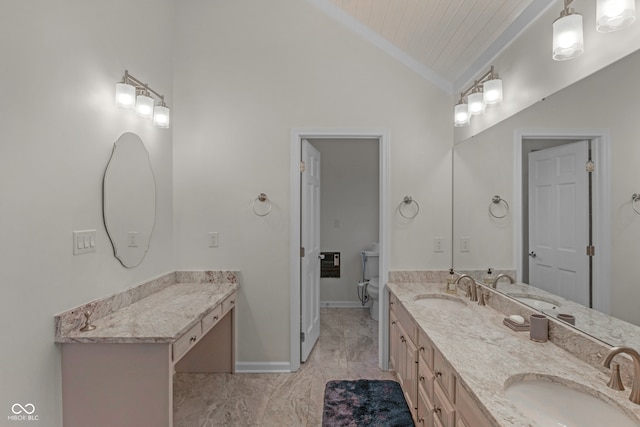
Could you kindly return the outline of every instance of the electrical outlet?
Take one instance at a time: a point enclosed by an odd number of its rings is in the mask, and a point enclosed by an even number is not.
[[[127,246],[130,247],[138,247],[138,233],[133,231],[129,231],[127,235]]]
[[[209,237],[209,247],[218,247],[219,243],[219,237],[218,232],[210,232],[208,233]]]
[[[434,252],[436,253],[440,253],[444,252],[444,238],[442,237],[435,237],[434,240]]]
[[[470,252],[470,238],[468,237],[461,237],[460,240],[460,252]]]

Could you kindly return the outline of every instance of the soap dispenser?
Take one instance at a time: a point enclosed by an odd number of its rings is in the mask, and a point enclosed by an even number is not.
[[[493,273],[492,268],[488,268],[487,272],[483,279],[483,282],[487,285],[491,287],[493,287],[495,281],[495,277]]]
[[[456,278],[453,268],[449,269],[449,274],[446,279],[446,292],[454,294],[457,293],[457,289]]]

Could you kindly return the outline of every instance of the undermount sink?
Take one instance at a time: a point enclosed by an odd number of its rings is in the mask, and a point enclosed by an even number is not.
[[[422,306],[427,307],[433,309],[446,310],[448,311],[461,309],[466,307],[466,302],[459,298],[451,296],[440,294],[425,294],[423,295],[418,295],[413,298],[415,302]]]
[[[534,295],[524,294],[509,294],[509,296],[533,308],[540,310],[551,309],[551,310],[556,309],[561,306],[558,302],[550,298],[543,297]]]
[[[598,397],[598,392],[564,379],[550,376],[533,374],[532,376],[522,375],[510,378],[505,385],[505,394],[522,413],[541,426],[588,427],[614,426],[619,427],[638,427],[640,424],[624,413],[622,409]]]

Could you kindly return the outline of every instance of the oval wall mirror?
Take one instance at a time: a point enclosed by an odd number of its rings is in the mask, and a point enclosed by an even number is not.
[[[156,195],[155,180],[148,152],[139,136],[133,133],[124,133],[115,143],[111,158],[105,172],[103,184],[103,212],[106,229],[113,246],[115,257],[127,268],[132,268],[140,264],[147,253],[155,221],[155,213]]]

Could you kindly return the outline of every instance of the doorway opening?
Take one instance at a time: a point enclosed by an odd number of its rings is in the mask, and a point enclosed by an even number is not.
[[[546,277],[544,271],[552,271],[546,266],[541,267],[542,274],[529,269],[530,264],[537,269],[536,250],[531,245],[535,243],[529,235],[530,227],[536,227],[549,221],[533,221],[530,217],[531,201],[535,194],[530,194],[529,169],[528,158],[535,160],[563,150],[582,141],[587,141],[590,159],[593,163],[593,172],[588,174],[588,190],[581,198],[582,213],[585,221],[584,234],[585,248],[577,248],[580,252],[577,257],[583,263],[581,268],[586,275],[585,284],[587,292],[575,297],[567,296],[554,290],[555,283],[546,283],[542,288],[586,305],[606,313],[610,312],[611,242],[610,198],[610,139],[607,131],[517,131],[515,137],[514,199],[517,205],[514,214],[514,246],[518,280],[529,284],[531,280],[550,280],[551,274]],[[548,207],[543,201],[541,209],[545,211]],[[588,256],[587,251],[593,251],[593,256]],[[563,219],[572,224],[573,219]],[[570,280],[567,273],[566,280]]]
[[[304,351],[310,351],[308,342],[306,349],[302,349],[304,327],[302,323],[304,318],[309,318],[309,312],[316,308],[315,305],[320,303],[319,297],[312,310],[303,299],[302,260],[302,239],[305,220],[302,203],[303,199],[301,177],[303,141],[324,141],[328,143],[340,141],[370,140],[377,145],[378,155],[378,204],[377,208],[379,249],[380,257],[379,278],[388,278],[389,240],[388,215],[384,207],[388,205],[388,177],[389,141],[386,131],[376,131],[311,130],[293,129],[291,140],[291,253],[290,257],[291,277],[290,358],[291,371],[298,371]],[[388,311],[384,308],[388,307],[388,298],[386,290],[380,289],[378,333],[378,364],[381,369],[388,369]],[[341,226],[339,218],[329,218],[330,224]],[[351,290],[356,295],[355,283]],[[381,279],[381,287],[385,280]],[[354,170],[354,175],[359,172]]]

